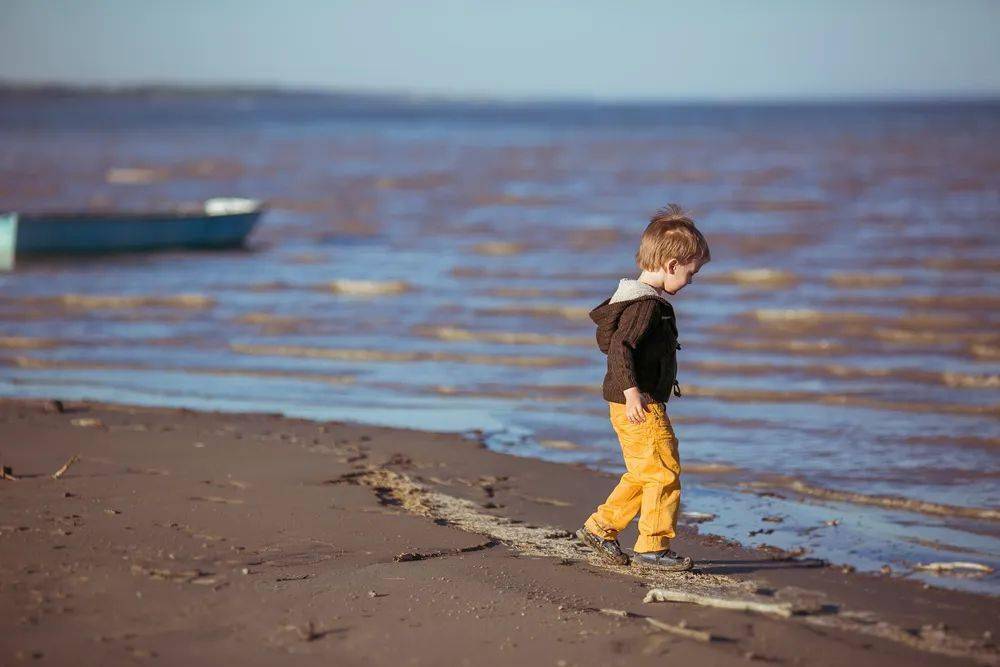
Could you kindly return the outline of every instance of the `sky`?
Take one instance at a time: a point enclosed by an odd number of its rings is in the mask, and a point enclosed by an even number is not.
[[[9,83],[254,85],[479,98],[643,100],[759,100],[974,97],[1000,97],[1000,0],[746,0],[681,2],[633,0],[497,0],[493,1],[283,0],[0,0],[0,80]]]

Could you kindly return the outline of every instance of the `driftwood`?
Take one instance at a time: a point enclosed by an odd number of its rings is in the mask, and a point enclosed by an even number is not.
[[[483,543],[467,547],[444,550],[440,550],[429,552],[405,552],[398,554],[394,557],[394,562],[409,562],[450,555],[454,555],[487,549],[499,544],[499,540],[491,539]]]
[[[992,573],[995,569],[984,564],[972,562],[934,562],[926,564],[919,563],[914,566],[915,569],[920,570],[939,572],[945,571],[964,570],[971,570],[984,573]]]
[[[60,479],[66,472],[75,462],[79,460],[80,456],[79,454],[75,454],[68,459],[67,462],[51,475],[52,479]]]
[[[656,628],[676,635],[706,643],[711,642],[714,638],[712,634],[706,631],[692,629],[687,627],[685,622],[683,621],[675,625],[666,623],[662,621],[649,617],[645,617],[646,622]]]
[[[650,617],[634,614],[626,610],[622,610],[610,608],[602,608],[595,610],[602,614],[622,618],[635,618],[644,619],[647,623],[656,628],[676,635],[702,642],[710,642],[716,638],[709,632],[687,628],[686,621],[682,621],[676,625],[667,623]]]
[[[8,466],[0,466],[0,480],[8,480],[15,481],[19,478],[15,476],[12,471],[12,467]]]
[[[656,602],[678,602],[725,609],[749,611],[789,618],[794,614],[792,603],[770,603],[736,599],[706,596],[692,593],[661,588],[654,588],[649,591],[643,599],[643,603]]]
[[[189,500],[197,501],[212,502],[223,504],[231,504],[229,505],[243,504],[244,500],[240,499],[229,498],[217,496],[190,496]]]

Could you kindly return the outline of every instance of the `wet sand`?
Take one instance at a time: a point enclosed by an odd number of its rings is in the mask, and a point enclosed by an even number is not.
[[[602,565],[568,536],[611,488],[615,477],[585,468],[504,455],[462,436],[343,423],[297,420],[264,414],[226,414],[81,403],[0,400],[0,460],[19,480],[0,480],[0,664],[41,657],[50,664],[223,664],[272,664],[291,653],[310,664],[534,664],[547,665],[660,664],[667,658],[696,664],[923,665],[1000,663],[1000,654],[988,637],[997,633],[997,598],[927,587],[917,582],[848,572],[813,561],[746,549],[685,524],[675,546],[697,559],[696,572],[674,576]],[[683,603],[642,603],[650,588],[700,595],[702,600],[763,604],[766,612],[740,611]],[[74,455],[81,455],[58,480],[50,476]],[[635,536],[631,527],[621,542],[628,547]]]

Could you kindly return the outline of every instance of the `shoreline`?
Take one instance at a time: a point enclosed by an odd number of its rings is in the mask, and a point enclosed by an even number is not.
[[[998,511],[992,508],[921,501],[900,495],[838,491],[835,487],[817,486],[806,479],[775,474],[745,476],[749,471],[728,464],[685,459],[686,501],[682,508],[714,516],[706,522],[690,519],[720,539],[733,540],[753,551],[770,554],[797,553],[828,562],[832,565],[875,575],[888,569],[894,577],[906,577],[930,586],[996,596],[997,562],[989,553],[949,540],[947,520],[957,519],[959,528],[988,537]],[[492,452],[562,465],[578,465],[617,478],[622,461],[616,452],[599,461],[560,457],[563,448],[541,445],[525,450],[524,434],[506,433],[500,420],[488,426],[483,424],[484,411],[471,408],[439,411],[429,406],[323,407],[278,401],[251,403],[234,399],[212,400],[209,408],[200,400],[182,399],[180,394],[156,397],[131,393],[129,397],[146,396],[141,400],[121,401],[121,392],[63,391],[67,401],[141,408],[241,414],[269,414],[314,422],[346,421],[378,428],[394,428],[423,433],[449,434],[485,444]],[[915,521],[923,521],[915,531],[925,533],[908,538],[893,534],[880,543],[871,526],[878,523],[906,526]],[[921,570],[916,564],[960,561],[995,570],[986,573],[970,569],[944,573]],[[0,395],[0,400],[46,401],[46,392],[35,392],[25,395]],[[886,553],[885,547],[901,541],[915,546],[913,554]],[[673,417],[674,424],[688,425],[692,418],[682,415]],[[451,422],[447,429],[434,428],[443,421]]]
[[[87,652],[96,664],[131,657],[185,658],[201,664],[227,657],[262,665],[289,651],[350,664],[398,663],[405,637],[414,664],[457,664],[472,655],[478,665],[530,657],[535,662],[586,664],[662,661],[662,655],[743,665],[749,657],[781,661],[808,658],[811,664],[944,664],[1000,664],[1000,654],[985,633],[996,634],[997,598],[864,574],[744,547],[683,524],[676,547],[696,559],[695,573],[673,575],[602,565],[570,538],[591,507],[603,499],[616,476],[575,464],[555,463],[490,451],[481,443],[457,434],[289,418],[273,414],[207,412],[71,401],[60,412],[53,401],[0,398],[0,461],[22,479],[0,482],[0,559],[4,594],[0,614],[16,631],[0,638],[0,655],[29,657],[38,652],[62,662]],[[764,614],[694,604],[642,603],[652,587],[767,608]],[[75,455],[81,455],[57,481],[48,476]],[[634,539],[634,526],[621,536],[625,547]]]

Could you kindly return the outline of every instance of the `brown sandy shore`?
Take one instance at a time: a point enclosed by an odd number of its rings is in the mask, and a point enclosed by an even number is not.
[[[92,404],[0,399],[0,459],[19,479],[0,481],[0,664],[33,661],[55,664],[250,664],[399,665],[524,665],[727,664],[878,665],[1000,664],[993,641],[1000,609],[996,598],[931,588],[900,579],[844,573],[839,568],[748,550],[686,527],[677,546],[699,560],[696,572],[672,576],[599,564],[567,536],[608,491],[615,478],[578,467],[496,454],[461,436],[333,422],[320,423],[260,414],[224,414]],[[693,603],[643,603],[650,588],[700,596],[700,601],[765,605],[756,611],[725,609]],[[77,453],[81,457],[57,480],[51,474]]]

